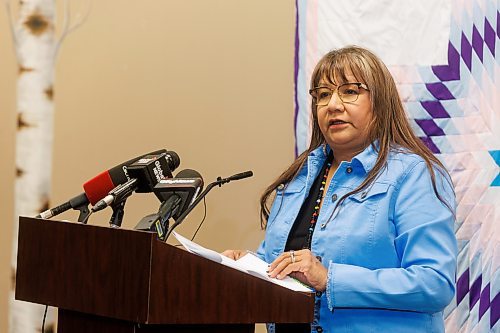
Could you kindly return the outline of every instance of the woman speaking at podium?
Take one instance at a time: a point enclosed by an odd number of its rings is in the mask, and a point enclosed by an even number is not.
[[[444,332],[443,310],[454,297],[457,247],[454,233],[455,197],[451,179],[441,163],[413,132],[407,119],[393,78],[381,60],[368,50],[353,46],[332,51],[324,56],[316,66],[311,79],[312,136],[310,145],[264,192],[261,199],[261,222],[266,231],[265,238],[257,250],[258,255],[270,264],[269,275],[280,279],[289,275],[312,287],[316,292],[314,320],[311,325],[268,325],[270,332],[364,332],[416,333]],[[238,259],[245,251],[227,250],[224,255]]]

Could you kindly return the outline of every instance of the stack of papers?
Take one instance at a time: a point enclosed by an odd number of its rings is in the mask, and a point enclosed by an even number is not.
[[[174,230],[173,234],[176,238],[183,246],[189,252],[238,270],[276,284],[295,291],[306,292],[312,292],[312,290],[298,281],[288,276],[281,280],[274,278],[270,278],[267,274],[268,264],[254,254],[250,252],[245,255],[238,260],[234,260],[223,255],[217,252],[203,247],[178,234]]]

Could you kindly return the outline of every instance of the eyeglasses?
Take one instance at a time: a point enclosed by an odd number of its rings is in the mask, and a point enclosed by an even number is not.
[[[316,106],[324,106],[328,105],[336,89],[339,97],[342,102],[346,103],[350,103],[355,102],[358,98],[360,94],[360,87],[368,91],[369,91],[368,87],[362,83],[357,82],[353,83],[346,83],[339,86],[333,89],[329,87],[323,86],[312,88],[309,92],[314,99]]]

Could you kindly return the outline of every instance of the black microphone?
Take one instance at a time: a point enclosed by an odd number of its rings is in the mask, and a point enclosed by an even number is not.
[[[155,186],[154,192],[159,199],[163,201],[158,213],[158,219],[154,221],[154,225],[160,240],[164,240],[169,228],[169,220],[171,217],[176,221],[182,213],[188,209],[203,188],[203,178],[197,171],[190,169],[185,169],[178,173],[175,178],[163,180]]]
[[[62,204],[43,212],[35,217],[40,218],[48,219],[71,209],[79,210],[80,214],[78,221],[83,222],[89,214],[88,204],[94,204],[106,196],[110,190],[117,186],[126,182],[130,179],[128,172],[128,167],[135,162],[148,155],[167,154],[171,171],[173,171],[180,164],[180,160],[178,156],[175,152],[162,149],[139,156],[116,166],[99,174],[83,184],[84,192],[74,197]]]
[[[253,176],[253,171],[247,171],[242,173],[236,174],[227,178],[218,177],[215,182],[209,184],[205,190],[198,196],[194,200],[184,212],[177,218],[175,222],[165,235],[163,240],[166,241],[175,228],[181,223],[196,206],[208,193],[213,187],[218,185],[220,188],[224,184],[229,182],[233,180],[237,180]]]
[[[92,207],[92,212],[97,212],[113,204],[118,204],[127,199],[134,191],[138,193],[147,193],[152,192],[155,185],[163,179],[169,178],[173,177],[171,171],[179,165],[172,161],[174,161],[169,154],[165,153],[143,156],[128,167],[128,175],[130,176],[130,180],[122,184],[118,185]]]
[[[161,240],[168,229],[170,218],[177,219],[179,215],[183,213],[196,197],[203,188],[203,181],[202,177],[196,170],[186,169],[179,172],[175,178],[161,180],[155,187],[153,191],[160,201],[162,202],[157,213],[147,215],[138,222],[134,229],[146,231],[156,231]]]
[[[218,180],[219,184],[219,187],[226,183],[229,183],[230,181],[243,179],[246,178],[254,176],[252,171],[244,171],[246,172],[239,173],[223,179],[219,177]]]
[[[177,219],[192,203],[203,189],[203,179],[200,173],[191,169],[184,169],[177,174],[174,178],[161,180],[154,188],[153,191],[161,202],[165,202],[173,196],[179,197],[181,199],[179,209],[174,213],[172,213],[172,218]]]

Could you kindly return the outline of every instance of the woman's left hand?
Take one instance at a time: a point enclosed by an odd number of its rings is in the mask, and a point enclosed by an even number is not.
[[[319,291],[325,291],[326,287],[328,271],[314,255],[307,249],[303,250],[284,252],[270,265],[268,275],[273,278],[282,279],[288,275],[310,286]]]

